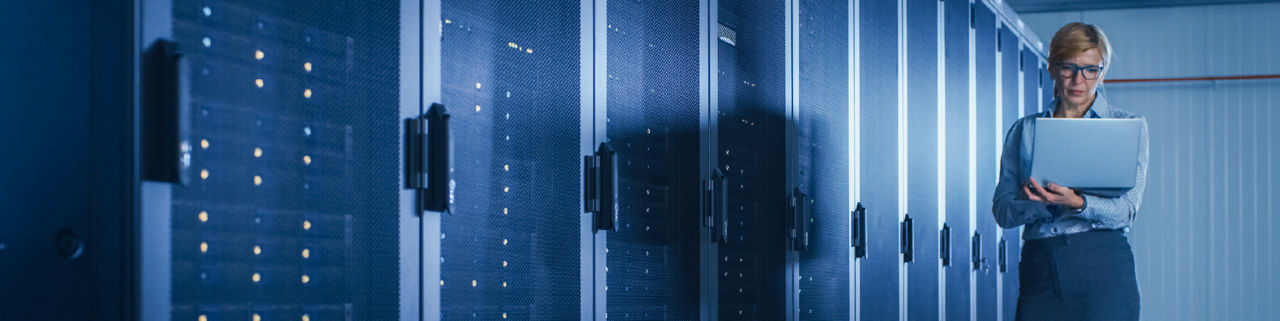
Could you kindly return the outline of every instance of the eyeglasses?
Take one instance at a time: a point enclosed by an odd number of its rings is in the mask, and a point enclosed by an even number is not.
[[[1095,65],[1080,66],[1075,64],[1064,63],[1056,64],[1057,71],[1062,78],[1067,79],[1071,79],[1075,77],[1078,72],[1087,80],[1096,80],[1100,74],[1104,69],[1104,67]]]

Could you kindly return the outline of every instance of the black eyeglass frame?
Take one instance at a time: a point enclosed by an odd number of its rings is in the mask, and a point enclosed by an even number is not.
[[[1081,66],[1069,63],[1059,63],[1054,65],[1057,73],[1065,79],[1070,79],[1075,78],[1077,74],[1078,74],[1087,80],[1095,80],[1099,78],[1103,71],[1105,71],[1105,66],[1091,65]],[[1090,78],[1088,69],[1092,69],[1097,68],[1097,72],[1093,72],[1093,76]],[[1071,70],[1069,75],[1063,73],[1063,69]]]

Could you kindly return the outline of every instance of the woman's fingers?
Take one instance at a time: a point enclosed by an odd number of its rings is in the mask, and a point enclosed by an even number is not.
[[[1037,201],[1040,202],[1044,202],[1044,198],[1033,191],[1028,187],[1027,186],[1023,186],[1023,190],[1029,200]]]
[[[1068,194],[1073,193],[1070,189],[1052,182],[1048,184],[1049,191],[1055,194],[1062,195],[1064,196]]]
[[[1034,178],[1030,178],[1030,184],[1033,190],[1038,194],[1044,196],[1049,196],[1050,194],[1039,183],[1034,180]]]

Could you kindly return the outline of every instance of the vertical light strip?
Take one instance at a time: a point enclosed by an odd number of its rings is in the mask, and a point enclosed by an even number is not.
[[[849,0],[849,22],[850,51],[849,56],[850,79],[850,96],[851,120],[849,128],[851,145],[850,154],[850,173],[851,177],[850,186],[850,208],[855,208],[857,203],[861,201],[860,170],[861,165],[860,150],[860,120],[861,112],[860,107],[861,93],[860,86],[861,82],[860,73],[860,0]],[[861,297],[861,283],[858,279],[861,275],[861,263],[856,257],[856,251],[850,251],[849,255],[852,269],[850,302],[851,308],[851,320],[857,321],[861,320],[860,309]]]
[[[936,231],[941,231],[947,220],[946,201],[946,134],[947,130],[946,99],[945,54],[945,1],[937,1],[936,61],[937,71],[937,189]],[[938,267],[938,315],[940,321],[945,321],[947,316],[946,303],[947,284],[946,279],[948,267],[943,267],[940,260],[936,263]],[[944,243],[947,240],[939,240]],[[939,246],[939,251],[943,250]]]
[[[595,0],[579,0],[579,35],[580,39],[579,56],[579,85],[580,89],[579,104],[580,114],[579,155],[591,155],[598,135],[597,125],[595,121],[596,93],[596,69],[595,50],[596,46],[595,25]],[[579,232],[579,251],[578,255],[579,267],[579,319],[584,320],[595,319],[596,272],[595,242],[592,213],[583,211],[580,203],[578,220]],[[577,202],[584,202],[581,190]],[[578,182],[582,182],[585,173],[580,173]]]
[[[420,93],[419,100],[410,105],[401,109],[416,109],[418,114],[424,113],[429,102],[442,101],[441,71],[442,51],[442,6],[440,0],[418,1],[421,7],[418,11],[419,15],[416,38],[419,43],[419,79]],[[419,228],[419,283],[419,320],[439,320],[441,315],[441,287],[435,286],[436,280],[443,280],[441,274],[442,244],[442,223],[440,215],[420,215],[414,212],[409,218],[416,216],[420,219]],[[406,193],[402,191],[402,199],[406,198],[410,199],[404,207],[410,207],[413,202],[412,192]]]
[[[700,0],[699,5],[699,53],[700,69],[699,73],[700,123],[700,148],[701,152],[699,174],[702,182],[709,180],[711,169],[715,167],[718,159],[717,131],[718,75],[716,68],[718,61],[717,32],[718,18],[717,9],[718,5],[717,0]],[[718,244],[710,242],[711,229],[699,227],[700,263],[699,267],[700,283],[699,307],[700,321],[718,321]]]
[[[974,9],[975,3],[969,0],[970,27],[968,31],[968,74],[969,78],[968,115],[969,126],[968,131],[968,183],[969,208],[968,215],[969,223],[968,228],[969,244],[972,245],[972,239],[977,230],[977,209],[976,202],[977,198],[976,167],[977,141],[976,122],[977,118],[976,95],[977,91],[976,66],[976,33],[976,26],[972,23],[976,20]],[[977,270],[972,268],[967,261],[966,264],[969,273],[970,305],[969,309],[971,321],[977,321],[977,288],[976,284]]]
[[[607,33],[607,0],[592,0],[591,24],[593,73],[592,78],[594,117],[593,121],[594,131],[594,138],[587,153],[589,154],[600,144],[608,141],[607,120],[608,111],[607,98],[608,76]],[[588,230],[593,242],[592,253],[593,264],[592,271],[593,317],[598,320],[604,320],[607,316],[607,239],[608,233],[595,231],[593,220],[589,220],[588,225],[593,225]]]
[[[792,189],[799,186],[798,177],[798,126],[799,122],[798,89],[798,26],[798,0],[786,0],[784,7],[784,42],[786,46],[784,51],[785,71],[785,113],[786,117],[785,132],[786,142],[785,151],[786,159],[785,164],[786,172],[783,193],[790,193]],[[790,244],[793,240],[785,237],[785,270],[787,278],[785,282],[785,319],[792,321],[799,320],[799,281],[801,276],[799,272],[799,253],[791,249]]]
[[[906,214],[907,206],[907,147],[907,62],[906,58],[907,48],[907,28],[906,0],[897,0],[897,41],[898,47],[897,58],[898,88],[897,136],[898,182],[898,204],[897,212],[898,222],[902,222]],[[899,320],[907,320],[908,306],[908,269],[909,264],[904,262],[902,254],[898,254],[899,292]],[[902,237],[900,230],[898,238]]]
[[[995,103],[994,148],[996,152],[994,156],[995,163],[994,172],[985,175],[992,175],[998,180],[1001,155],[1003,151],[1003,139],[1001,132],[1003,127],[1004,97],[1003,56],[1008,53],[1003,52],[1003,42],[1008,40],[1003,39],[1002,28],[1008,28],[998,16],[996,22],[996,34],[997,38],[995,56]],[[1001,306],[1003,302],[1003,273],[999,272],[999,259],[1001,249],[997,246],[995,255],[997,259],[996,288],[996,304],[995,308],[997,321],[1003,321],[1003,310]],[[1003,229],[997,226],[992,240],[998,242],[1003,238]]]

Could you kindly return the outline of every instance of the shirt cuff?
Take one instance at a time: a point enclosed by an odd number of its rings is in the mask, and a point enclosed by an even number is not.
[[[1053,213],[1049,209],[1047,205],[1038,201],[1026,200],[1014,200],[1013,202],[1016,208],[1024,209],[1020,212],[1025,213],[1026,217],[1025,218],[1027,222],[1034,222],[1038,220],[1047,219],[1054,217]]]

